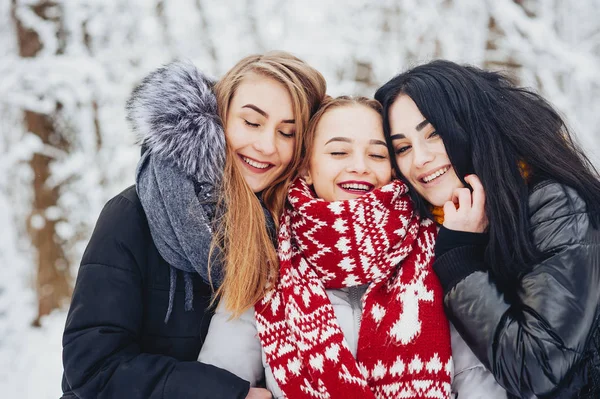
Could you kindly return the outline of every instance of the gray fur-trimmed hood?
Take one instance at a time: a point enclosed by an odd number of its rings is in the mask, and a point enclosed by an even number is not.
[[[189,61],[176,61],[158,69],[149,74],[135,89],[127,102],[127,118],[141,145],[146,147],[149,152],[164,159],[174,161],[179,168],[196,181],[205,181],[216,182],[221,180],[225,158],[225,138],[218,114],[216,97],[213,91],[214,81],[206,76]]]

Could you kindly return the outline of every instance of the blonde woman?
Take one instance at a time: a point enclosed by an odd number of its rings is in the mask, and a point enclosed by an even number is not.
[[[267,391],[249,387],[249,383],[222,369],[196,361],[211,319],[209,308],[214,287],[223,307],[234,314],[241,314],[262,297],[267,277],[277,269],[277,258],[272,239],[275,222],[280,216],[289,180],[302,158],[303,134],[310,118],[325,96],[326,86],[321,74],[296,57],[283,51],[243,58],[216,85],[189,63],[173,63],[150,74],[133,93],[128,103],[128,117],[143,147],[136,175],[136,184],[109,201],[102,212],[81,263],[63,338],[63,398],[249,398],[266,396]]]

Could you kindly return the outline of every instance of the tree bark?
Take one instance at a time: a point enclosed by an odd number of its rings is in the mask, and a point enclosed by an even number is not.
[[[522,67],[521,63],[511,54],[506,54],[501,61],[495,58],[491,59],[486,56],[483,64],[483,68],[493,70],[499,70],[510,71],[514,76],[518,76],[518,72]],[[496,52],[498,48],[495,41],[498,40],[505,35],[504,34],[499,27],[494,16],[490,15],[488,21],[488,38],[486,44],[486,50],[487,54]]]
[[[36,290],[38,298],[38,314],[32,325],[39,326],[41,317],[47,315],[53,310],[61,307],[67,302],[71,295],[71,288],[68,264],[64,251],[57,239],[56,228],[57,220],[47,217],[47,210],[57,206],[60,193],[60,186],[49,187],[47,181],[51,172],[50,168],[52,160],[49,156],[35,153],[29,163],[34,173],[33,187],[34,195],[31,214],[28,220],[28,229],[32,243],[37,252],[37,267]],[[45,145],[49,145],[68,152],[68,143],[55,127],[54,122],[57,113],[62,106],[57,102],[54,114],[47,115],[29,111],[24,111],[24,122],[28,131],[38,136]],[[17,7],[25,7],[19,5],[17,0],[12,0],[12,17],[17,33],[20,56],[24,58],[36,57],[44,46],[37,32],[24,26],[18,16]],[[50,1],[40,1],[35,4],[28,6],[41,18],[48,21],[52,20],[45,15],[46,8],[58,6]],[[61,33],[60,21],[53,20],[57,25],[57,35]]]

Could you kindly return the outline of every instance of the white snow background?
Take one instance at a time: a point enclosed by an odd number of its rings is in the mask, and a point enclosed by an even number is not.
[[[31,9],[39,0],[0,0],[0,396],[7,398],[60,398],[61,360],[61,337],[67,311],[58,311],[43,319],[41,328],[30,327],[36,311],[35,284],[35,253],[27,234],[27,220],[32,204],[32,172],[27,162],[36,151],[53,157],[51,185],[63,185],[59,205],[30,222],[33,229],[47,218],[61,219],[56,235],[64,244],[73,276],[97,217],[105,201],[132,183],[139,152],[124,117],[124,103],[133,86],[149,71],[175,58],[189,58],[209,74],[219,77],[244,55],[274,49],[289,50],[319,69],[327,79],[330,95],[357,94],[372,96],[376,87],[406,68],[438,57],[511,72],[523,85],[535,88],[560,110],[592,160],[600,167],[600,22],[600,0],[378,0],[220,0],[55,0],[47,12],[61,22],[61,37],[57,37],[57,24],[40,18]],[[56,102],[64,104],[60,124],[68,134],[72,149],[68,154],[42,142],[23,125],[23,111],[51,112]],[[44,47],[36,58],[20,59],[13,14],[39,34]],[[94,117],[98,122],[101,145],[98,144]]]

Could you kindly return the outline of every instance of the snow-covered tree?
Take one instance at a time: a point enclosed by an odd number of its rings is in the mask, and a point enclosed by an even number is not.
[[[20,349],[25,325],[65,303],[85,245],[104,202],[132,183],[139,152],[124,116],[125,100],[137,82],[149,71],[176,58],[189,58],[208,74],[219,77],[244,55],[275,49],[289,50],[319,69],[327,79],[331,95],[354,94],[372,96],[376,88],[397,73],[422,62],[442,58],[508,72],[522,84],[536,89],[561,111],[593,161],[600,167],[600,114],[597,110],[600,94],[600,0],[563,1],[555,0],[350,0],[343,2],[331,0],[10,0],[0,1],[0,222],[3,226],[0,242],[0,371],[18,372],[10,361]],[[8,390],[7,395],[41,397],[49,390],[22,383],[27,392]],[[60,338],[54,337],[51,344],[60,346]],[[53,368],[60,369],[60,360],[56,358]],[[58,380],[50,382],[58,389]]]

